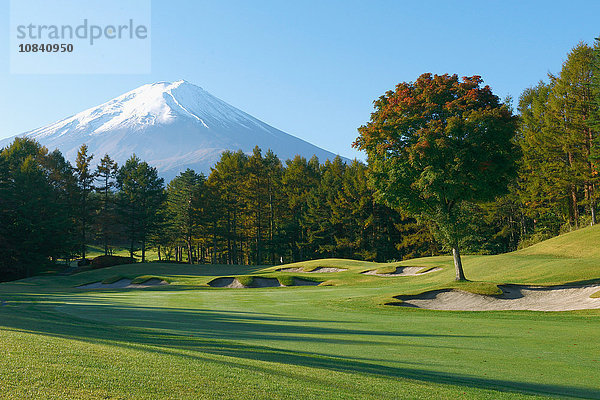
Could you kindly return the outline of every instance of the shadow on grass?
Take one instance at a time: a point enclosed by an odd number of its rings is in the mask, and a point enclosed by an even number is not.
[[[399,337],[462,337],[469,338],[474,336],[419,334],[309,326],[305,325],[309,320],[282,317],[270,314],[154,307],[125,307],[110,305],[69,305],[69,314],[55,312],[62,307],[59,303],[36,306],[24,304],[0,308],[0,327],[11,330],[28,332],[62,338],[99,343],[195,359],[205,359],[204,353],[241,359],[278,363],[350,373],[367,374],[377,377],[390,378],[404,378],[420,381],[512,392],[583,398],[600,398],[600,390],[560,385],[512,381],[428,370],[414,363],[402,363],[408,366],[393,367],[376,362],[382,360],[354,357],[336,357],[315,352],[285,350],[239,342],[239,340],[304,341],[314,342],[316,347],[320,343],[367,343],[364,336],[388,337],[392,340]],[[234,361],[211,358],[211,362],[245,368]],[[272,370],[265,366],[265,372],[272,374],[284,374],[276,368]],[[309,322],[322,323],[340,322],[313,319]],[[110,315],[110,322],[99,322],[106,317]],[[386,345],[385,340],[370,344]],[[70,313],[84,316],[89,319],[79,318]],[[335,338],[336,334],[350,337]],[[261,369],[252,365],[253,370]]]

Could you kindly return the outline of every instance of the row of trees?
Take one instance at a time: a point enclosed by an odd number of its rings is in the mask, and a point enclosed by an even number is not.
[[[367,152],[372,186],[381,202],[428,222],[437,239],[453,252],[457,280],[465,280],[459,251],[472,234],[481,230],[473,220],[491,213],[502,222],[492,237],[507,231],[521,243],[529,243],[558,234],[561,230],[576,229],[583,223],[595,224],[598,197],[600,146],[600,37],[593,48],[584,43],[578,44],[569,54],[558,75],[549,75],[550,81],[525,90],[519,101],[520,118],[514,116],[509,100],[503,104],[488,86],[482,87],[480,76],[465,77],[424,74],[414,82],[401,83],[374,102],[375,110],[367,124],[359,128],[360,135],[353,145]]]
[[[57,151],[50,152],[33,140],[17,138],[11,145],[0,152],[0,255],[0,280],[6,280],[30,275],[58,260],[86,256],[86,244],[99,239],[108,251],[108,243],[117,240],[122,244],[127,243],[132,251],[141,247],[143,259],[148,238],[160,227],[160,219],[156,218],[166,196],[163,189],[164,184],[154,168],[134,156],[119,168],[107,155],[94,170],[91,166],[92,156],[88,155],[86,145],[81,147],[74,167]]]
[[[309,160],[299,156],[283,164],[270,150],[263,156],[259,147],[250,156],[240,152],[224,152],[208,177],[190,170],[185,171],[168,184],[165,218],[169,222],[156,238],[155,246],[163,250],[163,256],[183,260],[178,248],[184,247],[187,261],[239,264],[270,264],[324,257],[342,257],[384,261],[388,259],[435,253],[437,249],[428,233],[412,219],[404,217],[399,212],[375,202],[372,190],[367,186],[366,165],[356,161],[347,165],[338,157],[321,165],[316,157]],[[407,234],[420,236],[419,240],[406,241]]]
[[[251,156],[240,152],[224,152],[208,177],[190,170],[183,172],[166,185],[155,169],[134,156],[119,167],[107,154],[93,168],[94,158],[83,144],[72,167],[58,151],[51,152],[29,139],[17,139],[0,153],[0,244],[3,256],[0,265],[4,279],[31,275],[38,268],[58,259],[86,258],[86,245],[94,243],[101,246],[107,255],[116,247],[127,247],[132,256],[138,256],[145,262],[147,249],[151,246],[162,260],[240,264],[272,264],[322,257],[343,257],[382,261],[434,254],[439,251],[426,227],[388,207],[377,203],[367,183],[367,166],[357,161],[347,165],[339,158],[320,164],[316,156],[309,160],[298,156],[284,164],[269,150],[264,156],[258,147]]]
[[[477,210],[477,204],[493,201],[497,197],[508,192],[508,182],[515,177],[517,156],[514,141],[518,122],[509,107],[493,94],[489,86],[481,87],[482,79],[478,76],[460,78],[456,75],[439,75],[423,74],[414,82],[397,84],[395,91],[389,91],[375,102],[375,110],[369,123],[359,128],[360,135],[354,145],[367,152],[372,184],[380,201],[396,209],[402,209],[422,221],[426,221],[436,236],[453,254],[457,280],[465,280],[460,253],[471,234],[478,232],[472,226],[479,222],[475,219],[483,213]]]
[[[596,39],[595,45],[591,47],[584,43],[579,43],[569,54],[558,75],[549,75],[549,82],[539,82],[536,86],[526,89],[519,99],[519,110],[521,114],[521,135],[519,142],[522,152],[520,180],[514,190],[526,214],[532,222],[529,231],[541,237],[555,236],[561,230],[577,228],[583,224],[596,224],[596,211],[599,194],[597,189],[599,184],[598,163],[600,159],[600,143],[598,135],[600,128],[600,39]]]

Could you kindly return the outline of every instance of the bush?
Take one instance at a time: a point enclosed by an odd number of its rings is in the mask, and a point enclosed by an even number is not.
[[[91,265],[93,269],[104,268],[119,265],[136,263],[135,259],[128,257],[109,255],[102,255],[95,258],[91,261]]]

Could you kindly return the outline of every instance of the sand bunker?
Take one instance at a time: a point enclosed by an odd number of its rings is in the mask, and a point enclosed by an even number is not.
[[[566,286],[543,287],[512,285],[505,285],[499,286],[503,293],[498,296],[486,296],[455,290],[440,290],[428,292],[415,296],[396,296],[402,303],[396,304],[401,306],[422,308],[436,310],[473,311],[513,310],[548,311],[564,311],[600,308],[600,298],[589,297],[600,289],[600,284],[580,287]]]
[[[237,278],[229,277],[224,277],[222,278],[217,278],[208,283],[211,287],[232,288],[253,288],[276,287],[280,287],[284,286],[275,278],[269,278],[253,277],[251,284],[247,286],[241,283]]]
[[[295,286],[318,286],[321,282],[314,281],[305,279],[295,278],[293,279],[294,285]]]
[[[277,287],[286,287],[280,283],[278,279],[274,278],[253,277],[251,284],[248,286],[242,284],[237,278],[229,277],[224,277],[220,278],[217,278],[208,283],[210,287],[229,288],[254,288]],[[293,286],[316,286],[321,282],[318,282],[297,278],[293,278]]]
[[[377,273],[377,270],[373,270],[362,272],[362,274],[369,275],[379,276],[384,277],[407,276],[414,276],[426,274],[439,271],[443,268],[435,268],[427,270],[427,267],[397,267],[396,271],[392,273]]]
[[[226,278],[217,278],[209,282],[208,285],[212,287],[227,288],[244,288],[247,286],[242,285],[239,281],[238,279],[234,278],[224,277]]]
[[[167,285],[169,282],[155,278],[150,279],[140,284],[134,284],[131,279],[123,278],[113,283],[107,284],[101,282],[97,282],[84,285],[76,287],[79,289],[126,289],[135,288],[139,289],[162,285]]]
[[[292,267],[288,268],[284,268],[277,270],[283,272],[304,273],[329,273],[342,272],[347,270],[347,269],[331,267],[318,267],[310,271],[306,271],[302,268]]]

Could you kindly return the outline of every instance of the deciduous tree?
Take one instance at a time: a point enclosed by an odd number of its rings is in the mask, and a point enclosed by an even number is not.
[[[379,199],[387,204],[404,210],[420,218],[426,218],[434,222],[437,235],[452,249],[457,280],[465,280],[460,254],[460,243],[467,233],[462,213],[466,203],[490,201],[506,192],[508,183],[516,174],[517,149],[513,142],[517,126],[517,119],[488,86],[481,86],[483,80],[478,76],[460,78],[456,75],[439,75],[423,74],[415,82],[398,84],[394,91],[389,91],[374,102],[375,108],[370,121],[359,129],[360,135],[354,145],[367,152],[371,182]]]

